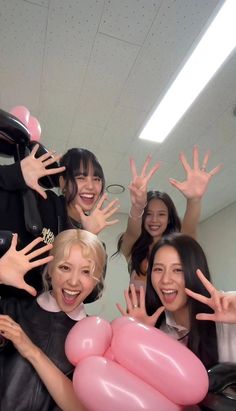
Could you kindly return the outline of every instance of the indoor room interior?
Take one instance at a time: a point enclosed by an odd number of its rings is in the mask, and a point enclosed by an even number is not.
[[[161,165],[148,188],[167,192],[172,198],[181,217],[184,213],[186,201],[182,194],[170,185],[168,178],[184,180],[184,171],[179,160],[179,153],[184,152],[191,165],[193,145],[198,145],[201,162],[206,151],[210,150],[209,171],[222,162],[223,166],[219,174],[213,177],[203,201],[201,219],[198,231],[198,240],[206,252],[214,282],[218,288],[226,291],[236,289],[235,251],[236,213],[236,80],[236,54],[234,49],[162,143],[139,139],[140,133],[146,122],[183,66],[206,29],[223,4],[222,0],[0,0],[0,108],[9,112],[13,106],[26,106],[39,121],[42,129],[41,141],[46,147],[62,153],[73,147],[84,147],[94,152],[104,168],[109,199],[118,198],[120,205],[118,216],[119,222],[102,232],[100,237],[106,244],[108,256],[106,290],[101,300],[87,306],[87,311],[111,320],[119,315],[114,302],[124,302],[123,291],[128,286],[129,278],[126,261],[123,256],[110,257],[116,250],[118,237],[125,229],[130,208],[129,185],[131,178],[129,158],[135,158],[139,171],[149,153],[152,157],[152,165],[158,161]],[[1,157],[1,164],[11,162],[11,158]],[[236,38],[235,30],[231,35]],[[209,63],[207,58],[203,65]]]

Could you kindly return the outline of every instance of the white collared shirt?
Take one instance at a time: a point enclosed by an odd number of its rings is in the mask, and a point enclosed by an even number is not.
[[[182,344],[187,345],[188,341],[188,337],[189,331],[187,328],[177,324],[175,321],[173,314],[169,311],[165,310],[165,321],[161,324],[160,329],[174,339],[180,341]]]
[[[217,343],[219,359],[219,362],[231,362],[236,363],[236,324],[218,323],[216,323]],[[171,337],[179,341],[185,345],[187,345],[188,341],[188,334],[189,330],[181,325],[176,324],[172,313],[168,311],[165,311],[165,321],[161,324],[160,329]]]
[[[41,308],[45,310],[45,311],[54,312],[60,312],[61,310],[57,303],[56,299],[53,297],[50,291],[46,291],[48,292],[44,292],[37,297],[37,302]],[[82,303],[71,312],[70,313],[66,313],[67,316],[76,321],[78,321],[86,317],[86,314],[83,303]]]

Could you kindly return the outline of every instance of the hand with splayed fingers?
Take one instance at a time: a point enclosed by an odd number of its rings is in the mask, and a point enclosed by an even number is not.
[[[32,261],[31,260],[39,256],[48,251],[52,248],[52,244],[45,245],[33,251],[31,250],[43,241],[42,237],[37,238],[21,250],[17,251],[16,249],[17,243],[17,234],[14,234],[12,240],[11,245],[7,252],[1,257],[0,262],[0,283],[7,285],[13,286],[20,289],[23,289],[34,296],[36,295],[36,290],[25,282],[24,279],[25,274],[30,270],[34,268],[45,264],[52,260],[54,256],[49,256],[45,257]]]
[[[175,187],[188,199],[198,199],[202,198],[208,187],[208,185],[213,176],[217,174],[221,170],[223,165],[221,163],[210,171],[206,170],[207,166],[210,156],[210,151],[206,152],[201,167],[199,160],[199,151],[197,145],[193,149],[193,167],[191,167],[184,154],[185,153],[180,153],[180,160],[184,169],[186,173],[186,180],[182,182],[176,180],[171,178],[170,177],[169,182]]]
[[[58,161],[61,157],[61,155],[55,155],[55,151],[49,151],[41,156],[37,158],[35,156],[39,147],[37,143],[33,149],[32,149],[31,153],[20,162],[22,174],[24,179],[27,186],[38,192],[45,200],[47,197],[45,190],[39,185],[38,180],[42,177],[52,175],[60,173],[64,171],[66,167],[50,168],[52,169],[46,167]]]
[[[158,319],[164,310],[163,306],[158,308],[153,315],[149,316],[146,311],[145,304],[145,296],[144,289],[141,285],[140,290],[140,295],[138,299],[134,284],[130,284],[130,293],[128,289],[124,291],[124,295],[127,307],[125,311],[122,307],[118,302],[116,305],[119,311],[123,316],[127,316],[132,317],[138,321],[146,325],[151,326],[155,326]]]
[[[105,228],[118,223],[119,219],[108,220],[112,215],[118,211],[119,207],[118,200],[116,199],[109,202],[107,206],[103,207],[104,203],[107,199],[107,194],[104,193],[93,210],[89,215],[84,214],[83,210],[79,205],[75,205],[78,215],[78,217],[81,222],[84,229],[95,234],[97,234]]]

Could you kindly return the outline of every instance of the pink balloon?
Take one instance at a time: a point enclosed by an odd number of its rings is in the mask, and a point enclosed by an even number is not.
[[[30,119],[30,113],[28,109],[24,106],[14,106],[10,111],[10,113],[14,115],[16,117],[27,127],[28,127],[29,117]]]
[[[152,411],[156,410],[161,411],[180,411],[180,407],[173,403],[137,377],[126,370],[116,363],[101,357],[94,356],[82,360],[78,365],[75,370],[73,378],[73,384],[75,392],[79,399],[89,411],[103,411],[107,410],[118,411]]]
[[[108,348],[105,352],[103,356],[105,358],[110,360],[115,361],[114,355],[111,349],[111,347],[108,347]]]
[[[118,331],[120,330],[120,328],[127,324],[131,322],[135,322],[136,320],[134,318],[125,316],[122,316],[115,319],[111,322],[111,324],[113,335]]]
[[[31,140],[39,142],[41,135],[41,127],[39,122],[36,117],[30,116],[27,127],[28,127],[29,132],[31,136]]]
[[[110,345],[112,334],[111,326],[109,322],[105,320],[95,316],[91,316],[83,319],[74,325],[68,334],[66,339],[65,346],[65,352],[69,361],[74,365],[77,365],[79,361],[86,357],[93,355],[103,355]]]
[[[121,327],[114,335],[112,340],[111,347],[113,353],[116,361],[128,370],[153,387],[175,403],[183,405],[189,405],[196,404],[204,398],[208,390],[208,376],[204,366],[198,358],[186,347],[163,332],[152,327],[149,327],[137,322],[130,322]]]

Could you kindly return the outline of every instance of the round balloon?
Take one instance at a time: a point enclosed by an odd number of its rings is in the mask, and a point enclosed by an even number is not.
[[[91,316],[92,317],[87,317],[75,324],[70,331],[67,336],[65,344],[65,352],[69,361],[74,365],[77,365],[79,361],[86,357],[93,355],[103,355],[110,345],[112,334],[111,326],[109,322],[99,317]]]
[[[39,141],[41,136],[41,127],[39,122],[36,117],[30,116],[27,127],[28,127],[29,132],[31,136],[31,140],[35,141]]]
[[[29,110],[24,106],[14,106],[10,111],[10,113],[14,115],[16,117],[27,127],[29,122],[30,114]]]

